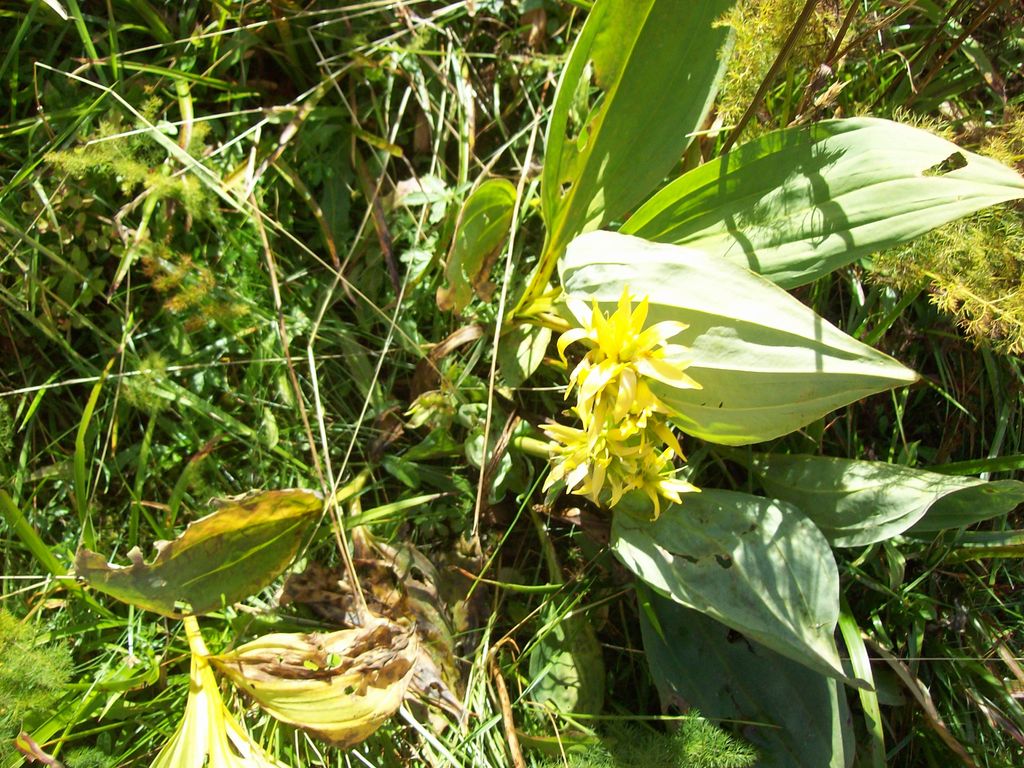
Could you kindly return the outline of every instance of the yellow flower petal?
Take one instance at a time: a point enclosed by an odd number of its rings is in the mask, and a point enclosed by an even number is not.
[[[668,385],[682,389],[702,389],[701,385],[689,376],[679,367],[664,360],[649,357],[635,362],[636,371],[643,375]]]
[[[573,343],[590,338],[590,332],[585,328],[572,328],[561,334],[557,342],[557,347],[558,353],[562,361],[566,361],[565,349]]]

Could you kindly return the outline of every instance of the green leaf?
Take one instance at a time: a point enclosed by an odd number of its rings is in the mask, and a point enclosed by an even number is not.
[[[1019,558],[1024,557],[1024,530],[1004,530],[1002,531],[970,531],[962,533],[956,540],[957,548],[948,555],[947,562],[962,562],[966,560],[977,560],[993,558]]]
[[[942,530],[971,525],[1008,513],[1024,502],[1024,483],[1013,480],[999,480],[986,482],[979,481],[972,486],[946,496],[936,502],[924,517],[909,529],[914,534],[936,532]]]
[[[681,176],[648,201],[627,220],[621,231],[656,241],[683,244],[752,269],[786,288],[804,284],[860,257],[912,239],[943,224],[994,204],[1024,197],[1024,178],[998,162],[966,151],[926,131],[880,119],[858,118],[832,121],[770,133]]]
[[[915,381],[916,375],[896,361],[846,335],[770,281],[734,264],[692,248],[648,242],[639,238],[607,232],[594,232],[577,237],[559,265],[563,291],[588,302],[595,298],[610,313],[627,285],[635,302],[646,295],[650,301],[648,325],[667,320],[682,321],[690,326],[671,341],[690,347],[687,374],[703,386],[701,390],[673,388],[659,382],[650,382],[655,393],[675,411],[673,418],[686,433],[714,442],[737,445],[769,440],[798,429],[834,409],[885,389]]]
[[[746,458],[738,451],[731,455],[758,475],[767,494],[795,505],[805,512],[834,546],[855,547],[885,540],[908,530],[933,531],[969,524],[1004,514],[1024,500],[1024,483],[1010,480],[989,483],[975,478],[951,476],[888,463],[799,455],[754,454]]]
[[[67,567],[62,565],[51,549],[46,545],[31,523],[21,510],[4,490],[0,488],[0,515],[7,525],[8,530],[16,535],[33,555],[41,566],[53,576],[62,577],[67,574]]]
[[[530,689],[534,701],[550,703],[561,712],[594,715],[599,714],[603,706],[606,681],[602,649],[587,615],[582,613],[574,613],[567,617],[561,617],[553,606],[545,612],[545,617],[551,625],[530,654],[529,671],[531,678],[540,680]]]
[[[152,563],[145,563],[140,550],[136,547],[127,554],[133,565],[125,567],[107,563],[102,556],[83,548],[77,552],[75,565],[76,575],[97,590],[138,607],[171,617],[209,612],[243,599],[266,586],[290,564],[302,543],[309,527],[320,515],[324,503],[318,494],[303,490],[264,491],[241,501],[226,501],[213,513],[190,524],[181,536],[170,542],[157,542],[157,555]]]
[[[590,12],[562,72],[548,129],[542,183],[542,209],[548,232],[542,259],[527,295],[547,283],[559,255],[574,236],[619,218],[644,198],[669,174],[702,124],[719,86],[731,45],[731,30],[715,23],[736,0],[599,0]],[[590,100],[591,79],[599,92]]]
[[[490,179],[479,185],[468,197],[461,211],[454,239],[444,271],[450,286],[437,289],[437,301],[440,309],[461,312],[469,303],[475,293],[485,300],[489,300],[495,286],[487,279],[510,230],[516,197],[516,187],[506,179]]]
[[[886,768],[886,754],[883,721],[880,711],[878,693],[874,686],[874,679],[870,660],[860,627],[844,602],[839,620],[839,628],[849,655],[849,662],[854,674],[871,684],[871,689],[862,689],[858,691],[866,735],[861,763],[866,768]]]
[[[852,764],[854,745],[851,718],[842,685],[739,635],[710,618],[655,596],[651,600],[654,616],[664,631],[659,634],[647,615],[640,616],[644,645],[652,675],[664,705],[684,703],[697,709],[712,721],[737,720],[746,723],[741,735],[760,750],[759,768],[846,768]]]
[[[736,492],[710,489],[687,495],[683,504],[670,504],[656,521],[646,521],[618,512],[612,522],[612,547],[617,556],[632,572],[662,595],[706,614],[778,652],[824,674],[844,679],[833,635],[839,614],[839,574],[826,539],[807,517],[793,505]]]
[[[505,384],[511,387],[519,387],[529,378],[542,362],[552,335],[551,329],[525,324],[519,324],[500,337],[497,354],[499,367]]]

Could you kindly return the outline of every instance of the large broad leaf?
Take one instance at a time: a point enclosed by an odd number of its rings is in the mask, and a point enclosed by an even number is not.
[[[879,119],[861,118],[829,121],[770,133],[676,179],[635,212],[621,230],[656,241],[684,244],[747,267],[788,288],[807,283],[859,257],[911,239],[941,225],[997,203],[1024,197],[1024,178],[999,163],[964,150],[926,131]]]
[[[509,234],[516,197],[516,187],[504,179],[490,179],[482,183],[470,194],[461,211],[453,243],[445,268],[448,287],[438,288],[437,301],[440,309],[461,312],[469,303],[475,293],[485,300],[489,300],[495,288],[489,277],[495,261]]]
[[[577,233],[597,228],[621,216],[647,196],[677,164],[709,109],[728,58],[730,29],[715,23],[736,0],[597,0],[581,31],[561,76],[547,132],[542,189],[543,216],[548,228],[546,246],[528,295],[548,281],[560,252]],[[599,92],[589,100],[592,78]]]
[[[243,599],[266,586],[284,570],[296,555],[310,525],[319,517],[324,503],[318,494],[303,490],[265,491],[243,500],[225,502],[213,513],[190,524],[181,536],[172,541],[157,543],[157,555],[152,563],[145,563],[138,547],[128,552],[131,566],[110,565],[101,555],[85,549],[78,550],[75,563],[76,574],[94,588],[132,605],[170,617],[209,612]]]
[[[703,389],[678,389],[656,382],[650,383],[658,396],[676,412],[673,417],[684,431],[710,441],[738,445],[768,440],[798,429],[834,409],[887,388],[913,382],[917,376],[896,361],[846,335],[770,281],[730,262],[692,248],[648,242],[642,239],[608,232],[592,232],[574,239],[559,266],[564,292],[588,301],[595,298],[609,313],[627,286],[636,301],[645,296],[650,299],[649,325],[666,320],[680,321],[690,326],[671,341],[689,347],[691,363],[686,371]]]
[[[656,521],[646,521],[621,513],[615,515],[612,528],[612,546],[619,559],[649,586],[678,603],[705,613],[780,653],[825,674],[844,678],[833,635],[839,614],[839,574],[826,539],[800,510],[786,503],[735,492],[709,489],[697,494],[688,494],[683,504],[671,504]]]
[[[531,697],[538,702],[551,704],[558,711],[597,716],[603,708],[606,681],[602,649],[588,616],[582,613],[559,617],[557,607],[552,603],[544,617],[554,624],[541,639],[530,654],[529,672],[532,679],[540,678],[530,689]]]
[[[641,625],[647,658],[663,704],[676,703],[695,708],[711,720],[744,721],[742,736],[760,750],[759,768],[847,768],[853,761],[854,745],[851,718],[842,685],[743,637],[712,619],[653,595],[648,606],[654,615],[641,614]]]
[[[916,530],[931,531],[973,523],[1006,513],[1024,500],[1024,483],[1010,480],[989,483],[975,478],[950,476],[888,463],[795,455],[754,454],[747,459],[737,452],[734,456],[756,472],[768,494],[796,505],[805,512],[834,546],[861,546],[888,539],[918,524]]]

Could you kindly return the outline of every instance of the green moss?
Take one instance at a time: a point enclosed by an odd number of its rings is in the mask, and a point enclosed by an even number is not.
[[[180,202],[186,211],[195,218],[209,218],[217,216],[212,196],[193,175],[172,173],[165,150],[144,132],[136,133],[127,129],[115,118],[101,123],[96,134],[87,138],[82,144],[71,149],[48,153],[45,158],[54,168],[77,180],[85,180],[99,176],[113,179],[118,183],[124,195],[136,195],[141,186],[160,199],[174,199]],[[209,130],[193,131],[188,150],[195,155],[201,152]],[[150,100],[143,110],[143,116],[152,123],[158,111]]]
[[[745,112],[776,58],[805,4],[805,0],[741,0],[722,20],[735,30],[735,46],[720,90],[719,101],[719,113],[726,126],[735,124]],[[785,66],[790,72],[803,68],[813,71],[820,63],[834,34],[837,21],[835,13],[819,4]],[[779,78],[786,77],[781,72]]]
[[[1024,353],[1024,214],[1019,207],[1005,206],[984,211],[940,228],[903,247],[875,256],[874,265],[877,276],[905,290],[927,285],[933,303],[952,317],[974,342],[989,342],[996,350],[1011,354]],[[989,136],[980,151],[1010,165],[1020,165],[1024,154],[1024,115],[1019,115]]]
[[[65,765],[69,768],[114,768],[116,761],[111,757],[96,748],[81,748],[70,751],[64,760]]]
[[[669,734],[628,725],[617,725],[609,729],[601,745],[588,749],[585,754],[572,753],[566,756],[569,768],[745,768],[755,763],[756,751],[698,715],[683,721],[676,732]],[[544,764],[550,768],[567,765],[562,758]]]
[[[121,385],[121,395],[127,404],[147,414],[157,413],[167,408],[170,403],[166,398],[160,396],[159,390],[166,382],[167,361],[161,354],[153,352],[148,354],[140,361],[137,375],[124,378]]]
[[[37,644],[34,628],[20,621],[5,610],[0,610],[0,737],[13,737],[21,728],[22,720],[31,712],[46,709],[60,696],[71,674],[72,664],[69,651],[61,645],[42,646]]]

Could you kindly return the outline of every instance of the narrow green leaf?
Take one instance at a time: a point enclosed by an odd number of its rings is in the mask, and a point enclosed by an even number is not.
[[[646,295],[650,301],[648,325],[669,319],[690,326],[671,340],[690,348],[687,372],[703,389],[678,389],[656,382],[650,383],[658,396],[675,411],[674,418],[685,432],[713,442],[738,445],[772,439],[800,428],[832,410],[882,390],[915,381],[916,375],[898,362],[843,333],[774,284],[744,268],[688,247],[651,243],[638,238],[607,232],[595,232],[576,237],[558,266],[565,293],[589,302],[596,298],[606,313],[612,311],[625,286],[637,301]]]
[[[436,296],[440,309],[461,312],[469,303],[475,293],[485,300],[489,299],[495,287],[487,278],[502,247],[509,234],[516,197],[516,187],[506,179],[490,179],[482,183],[470,194],[461,210],[454,239],[445,268],[448,287],[439,288]]]
[[[759,768],[847,768],[853,763],[854,745],[851,718],[842,684],[823,676],[744,637],[708,617],[661,598],[653,597],[652,602],[657,620],[665,630],[660,636],[645,613],[641,618],[644,646],[653,678],[664,704],[684,702],[712,720],[738,720],[745,723],[742,736],[760,750]]]
[[[1017,455],[1003,456],[988,458],[972,459],[929,467],[931,471],[943,474],[960,475],[972,475],[987,472],[999,472],[1016,471],[1024,469],[1024,455]]]
[[[850,547],[866,545],[893,537],[909,529],[933,531],[972,523],[1006,513],[1024,499],[1024,483],[1010,480],[988,483],[975,478],[951,476],[894,464],[802,455],[754,454],[748,457],[736,452],[731,455],[758,475],[767,494],[795,505],[806,513],[834,546]]]
[[[1024,558],[1024,530],[1006,530],[1004,531],[974,531],[964,532],[957,540],[958,548],[949,554],[947,562],[961,562],[969,560],[979,560],[993,558]]]
[[[5,491],[0,488],[0,514],[6,522],[9,529],[18,536],[44,569],[54,576],[66,576],[68,569],[55,556],[19,508]]]
[[[845,680],[833,637],[839,610],[839,574],[826,539],[801,511],[786,503],[730,491],[708,489],[698,494],[688,494],[683,505],[670,504],[656,521],[645,521],[620,513],[613,517],[612,546],[617,556],[633,573],[661,594],[689,608],[696,609],[782,654],[824,674]]]
[[[839,619],[839,628],[850,657],[850,662],[853,673],[870,684],[872,689],[862,689],[858,691],[865,723],[865,729],[868,735],[867,756],[863,761],[865,768],[886,768],[886,755],[883,722],[881,717],[878,696],[874,688],[874,680],[869,656],[858,625],[845,603]]]
[[[541,262],[526,295],[531,296],[548,281],[557,259],[573,236],[616,220],[648,195],[679,162],[714,99],[731,47],[731,30],[716,23],[736,0],[597,0],[582,29],[561,75],[548,128],[542,184],[542,209],[548,232]],[[599,91],[591,97],[591,80]]]
[[[786,288],[804,284],[860,257],[912,239],[943,224],[994,204],[1024,197],[1024,178],[998,162],[966,151],[926,131],[880,119],[858,118],[832,121],[770,133],[681,176],[648,201],[627,220],[621,231],[661,242],[683,244],[752,269]]]
[[[73,463],[74,481],[74,499],[81,530],[81,541],[84,546],[91,547],[95,545],[95,532],[91,517],[89,505],[90,492],[88,470],[88,450],[86,443],[90,424],[104,384],[112,368],[115,358],[112,358],[107,364],[92,389],[85,407],[76,433],[75,448]]]
[[[102,556],[83,548],[76,554],[75,573],[94,588],[125,602],[170,617],[209,612],[243,599],[266,586],[284,570],[295,556],[310,526],[320,514],[324,504],[318,494],[303,490],[265,491],[239,501],[227,501],[213,513],[190,524],[181,536],[170,542],[158,542],[156,559],[146,564],[138,547],[129,552],[130,566],[108,564]]]

